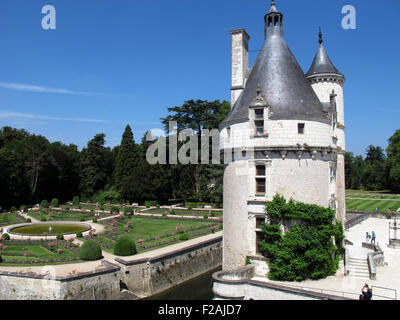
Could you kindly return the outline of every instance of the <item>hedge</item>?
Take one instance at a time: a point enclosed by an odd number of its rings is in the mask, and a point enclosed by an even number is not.
[[[114,254],[118,256],[128,256],[133,255],[137,253],[135,242],[131,239],[127,237],[122,237],[124,238],[121,238],[115,243],[114,248]]]
[[[93,241],[87,241],[80,247],[79,254],[79,258],[86,261],[93,261],[97,260],[102,259],[102,251],[100,245]]]

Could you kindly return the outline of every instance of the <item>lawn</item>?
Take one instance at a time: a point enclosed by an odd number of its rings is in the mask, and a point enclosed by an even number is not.
[[[67,241],[24,241],[13,240],[9,241],[4,241],[0,242],[0,255],[2,259],[1,265],[33,265],[37,266],[44,265],[80,262],[78,255],[78,248],[72,245],[68,245]]]
[[[24,219],[16,214],[8,213],[0,213],[0,227],[19,223],[24,222]]]
[[[383,213],[388,213],[388,209],[391,208],[392,212],[395,212],[400,206],[400,200],[390,200],[360,199],[354,199],[346,198],[346,207],[348,211],[372,212],[375,212],[378,207],[378,212]]]
[[[46,221],[83,221],[92,220],[94,216],[95,215],[91,212],[69,211],[60,211],[47,209],[46,211],[42,210],[33,211],[29,211],[28,215],[40,221],[45,221],[42,219],[46,219]],[[100,217],[103,217],[105,215],[100,214]]]
[[[146,210],[141,210],[140,213],[145,214],[161,214],[166,213],[169,215],[175,213],[175,215],[181,215],[198,216],[203,217],[201,216],[208,215],[210,212],[207,210],[193,210],[175,209],[171,210],[167,209],[144,209]],[[222,211],[212,211],[211,209],[211,215],[217,217],[222,216]]]
[[[122,218],[114,219],[105,223],[106,231],[90,238],[100,244],[105,251],[113,252],[114,243],[121,237],[127,236],[136,242],[138,251],[145,251],[176,243],[181,241],[180,236],[185,233],[190,238],[194,238],[218,231],[222,226],[221,222],[209,221],[210,220],[198,221],[175,220],[164,218],[136,217]]]

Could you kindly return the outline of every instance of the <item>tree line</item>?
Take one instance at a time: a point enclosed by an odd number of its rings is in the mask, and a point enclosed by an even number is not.
[[[374,191],[375,190],[388,190],[395,193],[400,193],[400,130],[397,130],[388,140],[388,146],[385,151],[382,147],[370,145],[367,149],[365,159],[361,155],[356,156],[351,152],[346,152],[345,157],[345,171],[346,189],[361,189]]]
[[[60,142],[51,143],[43,136],[32,134],[23,129],[17,129],[6,126],[0,129],[0,207],[7,208],[24,204],[30,205],[55,198],[62,202],[69,201],[75,196],[79,196],[81,200],[97,202],[135,202],[156,201],[162,205],[174,200],[212,203],[218,206],[222,206],[222,189],[223,163],[215,165],[211,164],[149,164],[146,159],[146,152],[151,142],[146,140],[147,132],[139,141],[135,140],[131,126],[127,125],[122,136],[121,144],[112,148],[105,146],[106,138],[104,133],[96,134],[80,152],[75,144],[66,145]],[[216,129],[230,111],[230,103],[225,101],[188,100],[181,106],[168,108],[169,115],[160,121],[167,131],[169,121],[176,121],[179,130],[190,129],[195,131],[199,140],[203,129]],[[168,145],[168,135],[166,139]]]

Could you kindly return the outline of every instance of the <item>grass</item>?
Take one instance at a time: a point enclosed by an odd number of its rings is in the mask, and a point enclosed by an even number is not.
[[[56,211],[50,210],[46,212],[40,211],[30,211],[28,215],[40,221],[41,221],[42,217],[46,217],[46,221],[81,221],[81,217],[83,217],[84,221],[92,220],[94,216],[91,212],[86,212],[64,211]],[[100,215],[101,218],[104,215]],[[60,212],[61,214],[58,213]],[[50,217],[49,215],[50,212]]]
[[[22,222],[18,220],[14,214],[10,213],[0,213],[0,227],[9,225],[21,223]]]
[[[51,250],[42,243],[38,242],[21,243],[10,241],[1,242],[0,255],[3,261],[0,265],[11,266],[16,266],[27,265],[38,266],[58,264],[72,263],[83,262],[79,259],[78,254],[60,245],[56,245]],[[62,252],[57,252],[57,249],[62,249]],[[67,260],[71,258],[71,261]],[[48,262],[44,261],[48,260]]]
[[[368,212],[376,212],[377,207],[379,213],[388,213],[389,208],[394,212],[398,210],[400,206],[400,195],[390,194],[388,190],[373,191],[357,190],[346,190],[346,206],[347,210],[351,211]]]
[[[194,216],[201,216],[208,215],[210,211],[203,210],[205,211],[199,210],[190,210],[172,209],[175,213],[175,215]],[[140,214],[162,214],[167,211],[167,214],[171,214],[169,209],[149,209],[147,210],[141,210]],[[211,210],[212,215],[216,217],[222,216],[222,212],[218,211],[213,211]]]
[[[397,211],[400,206],[400,200],[385,200],[363,199],[352,199],[346,198],[346,208],[350,211],[354,211],[375,212],[377,207],[379,213],[388,213],[390,207],[393,212]]]
[[[106,229],[109,230],[98,235],[94,238],[108,245],[106,247],[100,243],[104,250],[112,253],[114,243],[119,237],[126,236],[132,239],[137,245],[138,251],[149,251],[142,246],[149,246],[154,245],[151,250],[175,243],[180,242],[177,227],[179,226],[192,238],[199,237],[194,234],[197,232],[211,233],[211,226],[206,226],[215,222],[207,220],[201,221],[188,221],[182,220],[160,219],[145,217],[133,217],[115,220],[118,221],[114,226],[107,225]],[[171,241],[167,244],[161,244],[157,246],[157,243],[163,242],[166,241]],[[131,223],[131,228],[126,228],[127,223]],[[138,243],[138,240],[149,240],[142,243]],[[217,223],[212,227],[218,227]]]

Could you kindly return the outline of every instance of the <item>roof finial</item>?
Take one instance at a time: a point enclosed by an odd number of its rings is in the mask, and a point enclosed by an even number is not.
[[[322,44],[323,43],[322,34],[321,27],[319,27],[319,44]]]
[[[275,5],[275,1],[273,0],[271,1],[271,5],[269,13],[270,12],[278,12],[278,11]]]

